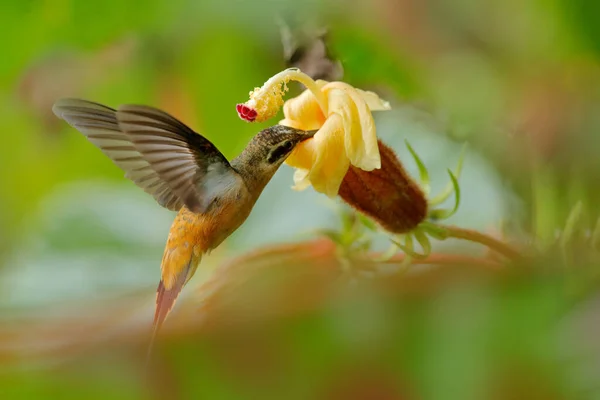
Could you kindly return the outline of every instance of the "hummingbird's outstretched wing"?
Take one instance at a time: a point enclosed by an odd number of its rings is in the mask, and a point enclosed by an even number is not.
[[[203,213],[225,188],[244,184],[242,179],[219,150],[208,140],[165,112],[150,107],[131,105],[122,106],[117,110],[96,103],[78,99],[60,99],[53,107],[53,112],[82,133],[118,166],[125,171],[125,176],[154,197],[161,206],[176,211],[184,205],[193,212]]]

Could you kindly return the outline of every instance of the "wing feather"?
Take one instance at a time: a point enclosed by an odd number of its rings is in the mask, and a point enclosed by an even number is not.
[[[211,182],[225,182],[229,185],[243,184],[241,178],[225,158],[212,143],[167,113],[145,106],[125,105],[116,110],[97,103],[76,99],[61,99],[53,107],[54,113],[78,130],[125,172],[125,176],[154,197],[161,206],[177,211],[184,205],[194,212],[206,212],[215,197],[219,195],[219,190],[209,190]]]
[[[215,180],[214,175],[218,172],[218,181],[227,182],[228,187],[243,184],[241,178],[218,149],[208,140],[195,132],[172,116],[160,110],[146,106],[132,105],[125,105],[118,108],[117,113],[120,128],[129,135],[133,144],[143,157],[186,205],[191,210],[197,212],[205,212],[216,197],[222,192],[219,187],[214,190],[212,184]]]
[[[157,172],[152,169],[150,165],[135,148],[127,135],[120,130],[116,116],[116,110],[97,103],[76,99],[62,99],[55,103],[53,110],[56,115],[63,119],[80,132],[106,155],[119,167],[125,172],[125,177],[131,180],[138,186],[154,197],[161,206],[176,211],[180,209],[183,203],[169,188],[167,184],[161,180]]]

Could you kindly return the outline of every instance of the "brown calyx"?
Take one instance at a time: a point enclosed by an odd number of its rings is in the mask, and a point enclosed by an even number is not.
[[[427,217],[427,200],[421,189],[406,172],[393,150],[378,140],[382,168],[371,171],[365,171],[353,166],[350,167],[340,187],[338,194],[343,200],[357,210],[377,221],[385,229],[394,233],[407,233],[416,227]]]

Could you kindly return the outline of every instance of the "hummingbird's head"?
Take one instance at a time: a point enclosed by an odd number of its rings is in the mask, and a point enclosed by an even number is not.
[[[298,144],[313,137],[316,131],[306,131],[280,125],[276,125],[261,131],[255,135],[246,148],[236,159],[232,160],[232,166],[245,177],[247,185],[252,185],[261,190],[271,178],[280,166],[286,159]]]
[[[313,137],[316,131],[305,131],[281,125],[275,125],[260,132],[254,137],[250,144],[258,154],[263,168],[276,170],[285,160],[297,145],[302,142]]]

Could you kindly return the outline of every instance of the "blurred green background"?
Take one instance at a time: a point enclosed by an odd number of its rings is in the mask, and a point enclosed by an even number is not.
[[[600,399],[600,313],[598,249],[592,238],[598,219],[600,168],[600,3],[592,0],[479,0],[269,1],[105,0],[7,0],[0,7],[2,61],[0,65],[0,288],[0,399],[137,398],[292,399]],[[311,191],[292,192],[292,170],[284,165],[267,188],[246,224],[204,262],[179,304],[184,313],[175,312],[157,356],[162,369],[151,385],[140,378],[163,247],[174,214],[159,207],[90,143],[51,113],[52,102],[61,97],[82,97],[115,107],[125,103],[149,104],[172,113],[212,141],[229,159],[238,154],[257,131],[277,122],[246,124],[237,117],[234,104],[246,101],[248,92],[287,66],[277,18],[284,17],[300,26],[327,25],[329,51],[343,64],[344,82],[376,92],[391,102],[394,110],[376,115],[379,136],[394,147],[413,177],[418,172],[403,143],[407,138],[431,170],[434,194],[446,184],[446,169],[456,165],[463,141],[470,144],[461,181],[463,200],[451,223],[505,237],[536,255],[501,277],[464,269],[425,273],[428,279],[410,278],[389,297],[377,284],[333,292],[319,308],[289,313],[249,327],[231,322],[213,332],[197,326],[209,312],[200,308],[204,294],[195,289],[220,265],[238,255],[284,243],[315,239],[315,229],[338,227],[337,203]],[[438,251],[482,255],[481,247],[446,241],[435,245]],[[557,242],[576,204],[580,211],[570,242]],[[236,308],[245,318],[257,309]],[[384,239],[378,238],[373,248],[384,249]],[[281,284],[268,281],[266,292]]]

